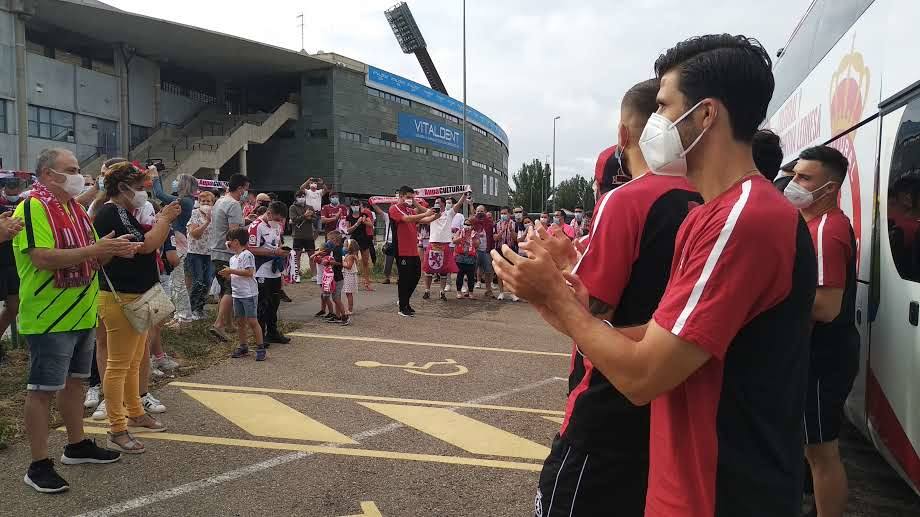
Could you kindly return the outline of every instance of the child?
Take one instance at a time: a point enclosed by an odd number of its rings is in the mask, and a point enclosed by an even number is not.
[[[464,222],[463,227],[455,236],[453,240],[455,244],[456,248],[455,260],[459,270],[456,281],[457,292],[456,299],[465,298],[472,298],[472,293],[474,288],[475,280],[477,257],[477,251],[479,247],[479,238],[477,233],[473,228],[473,219],[469,218]],[[463,279],[465,275],[467,278],[467,287],[463,288]]]
[[[328,234],[327,238],[331,243],[331,248],[329,251],[329,256],[332,260],[331,264],[336,285],[335,289],[331,296],[335,309],[335,313],[327,316],[327,321],[331,323],[342,323],[346,320],[344,307],[341,300],[341,296],[344,286],[344,277],[342,268],[344,257],[343,247],[344,237],[342,233],[338,231],[333,231]]]
[[[354,305],[354,294],[357,290],[357,278],[358,268],[357,264],[360,247],[356,240],[352,239],[345,240],[345,248],[347,255],[344,256],[343,263],[343,267],[344,285],[342,291],[346,296],[347,302],[347,311],[343,320],[342,324],[346,326],[351,324]]]
[[[232,358],[238,358],[249,354],[246,338],[246,328],[250,329],[257,347],[256,354],[256,361],[264,361],[266,357],[266,350],[263,340],[262,331],[257,317],[258,285],[254,277],[255,271],[255,256],[245,248],[249,240],[249,234],[246,228],[238,228],[227,231],[227,248],[234,253],[229,262],[229,267],[223,269],[217,273],[224,278],[230,277],[234,314],[237,319],[239,346],[232,354]]]
[[[321,309],[314,316],[318,318],[327,317],[334,314],[334,307],[332,301],[332,292],[324,288],[324,286],[331,286],[334,281],[334,271],[332,270],[331,259],[328,254],[332,248],[332,241],[326,241],[324,248],[314,253],[309,257],[310,261],[318,265],[317,270],[316,279],[317,285],[321,286]]]

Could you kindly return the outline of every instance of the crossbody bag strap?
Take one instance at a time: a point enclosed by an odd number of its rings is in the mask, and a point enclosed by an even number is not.
[[[100,266],[100,271],[102,271],[104,277],[114,297],[119,304],[123,303],[122,302],[108,276],[104,268],[105,267]]]

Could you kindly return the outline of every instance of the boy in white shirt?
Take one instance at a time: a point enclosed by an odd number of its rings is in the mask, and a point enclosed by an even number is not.
[[[446,200],[442,197],[436,198],[434,205],[436,211],[440,212],[439,218],[429,223],[430,232],[429,241],[424,252],[423,269],[425,276],[425,291],[422,299],[429,299],[433,275],[440,274],[441,288],[440,299],[446,300],[446,287],[449,283],[450,275],[459,272],[453,256],[453,222],[461,206],[466,202],[467,194],[463,194],[459,202],[459,206],[455,207],[452,200]]]
[[[251,331],[253,339],[257,347],[256,354],[256,361],[264,361],[266,357],[266,350],[263,340],[262,331],[257,317],[258,295],[258,285],[255,278],[255,256],[245,248],[249,240],[249,234],[245,228],[235,228],[227,232],[227,248],[234,254],[229,261],[229,267],[223,269],[217,273],[224,278],[230,277],[234,316],[237,318],[238,334],[240,344],[232,354],[232,358],[239,358],[249,354],[249,349],[247,345],[246,334],[247,326]]]

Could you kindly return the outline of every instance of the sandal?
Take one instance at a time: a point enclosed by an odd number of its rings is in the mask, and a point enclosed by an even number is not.
[[[131,417],[128,417],[128,427],[133,428],[141,432],[162,432],[167,430],[166,426],[156,419],[148,414],[144,414],[143,416],[135,418]]]
[[[116,433],[108,432],[107,447],[112,450],[127,454],[141,454],[145,452],[145,448],[142,442],[136,440],[127,430]],[[128,438],[123,444],[119,444],[116,440],[120,438]]]

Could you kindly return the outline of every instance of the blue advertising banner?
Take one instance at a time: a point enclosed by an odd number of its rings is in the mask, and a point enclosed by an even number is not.
[[[459,101],[418,83],[375,67],[368,65],[368,69],[366,81],[367,85],[435,107],[462,118],[463,108],[463,103]],[[508,147],[509,143],[507,135],[502,128],[488,117],[467,105],[467,117],[468,121],[484,129],[495,136]]]
[[[457,152],[462,152],[463,146],[463,134],[458,130],[433,120],[401,112],[398,117],[398,137],[402,140],[409,140],[433,144]]]

